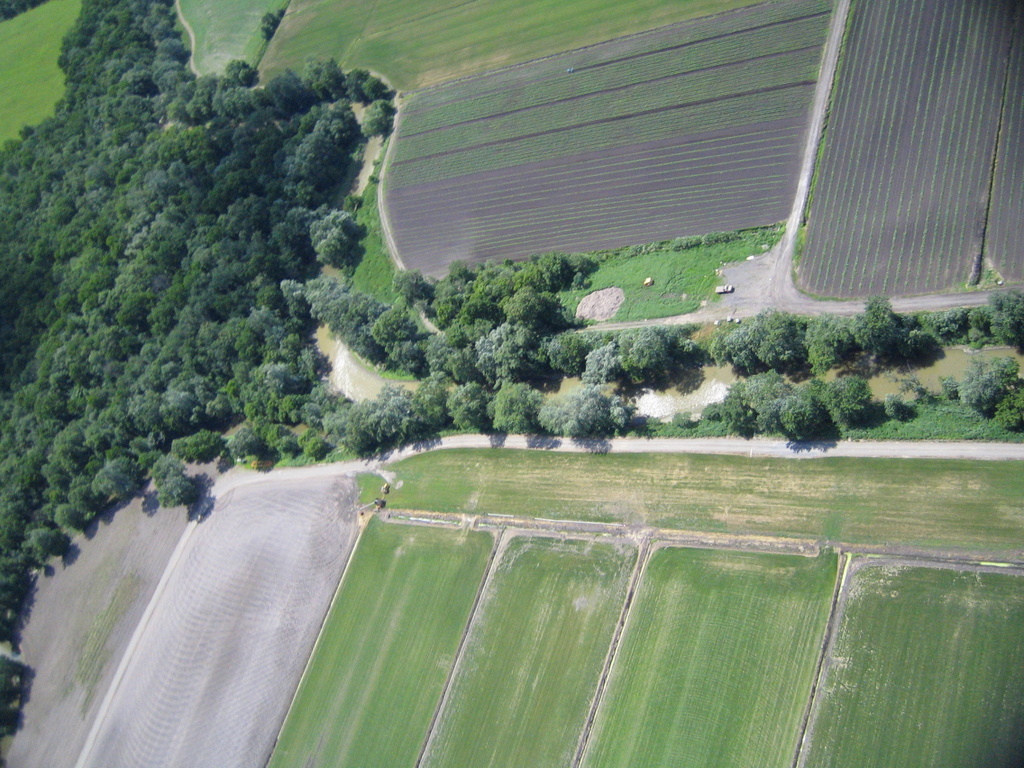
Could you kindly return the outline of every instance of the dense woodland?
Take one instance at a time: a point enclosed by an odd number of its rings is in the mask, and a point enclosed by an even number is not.
[[[0,21],[6,20],[12,18],[25,11],[42,4],[46,0],[0,0]]]
[[[589,256],[550,254],[522,262],[453,267],[442,281],[402,272],[394,278],[399,300],[393,306],[353,289],[349,276],[361,257],[360,226],[341,204],[342,182],[367,133],[387,133],[393,113],[388,88],[364,71],[342,73],[334,62],[315,62],[262,85],[244,62],[231,63],[222,77],[191,75],[170,0],[85,0],[80,18],[64,43],[60,61],[68,87],[55,115],[0,149],[0,478],[0,639],[16,640],[18,614],[36,567],[68,547],[68,533],[85,528],[101,510],[132,496],[152,477],[162,505],[188,504],[198,492],[183,463],[218,459],[319,460],[335,450],[366,454],[452,430],[546,433],[589,439],[637,429],[628,397],[639,386],[694,373],[708,360],[731,364],[749,377],[703,420],[709,431],[829,436],[873,418],[912,419],[915,404],[909,398],[886,401],[881,418],[856,375],[828,385],[815,376],[865,354],[883,364],[929,357],[941,343],[1024,343],[1024,295],[1003,293],[984,307],[910,319],[893,314],[886,300],[874,300],[861,318],[798,318],[773,311],[696,341],[688,327],[654,327],[618,333],[581,332],[557,294],[584,287],[597,262]],[[388,386],[375,401],[353,404],[330,395],[323,382],[325,363],[311,343],[316,323],[325,323],[370,363],[423,380],[414,393]],[[944,396],[1017,430],[1024,426],[1024,393],[1010,368],[986,363],[951,385]],[[563,376],[581,376],[582,386],[564,398],[543,397]],[[17,690],[21,670],[4,667],[0,689]],[[368,104],[362,129],[353,115],[351,101]],[[0,727],[14,727],[17,695],[5,697],[11,713]],[[341,279],[320,275],[324,264],[340,271]],[[441,332],[425,331],[428,318]]]
[[[301,76],[289,73],[256,89],[256,71],[240,61],[229,65],[223,78],[191,76],[170,0],[87,0],[59,56],[68,88],[54,115],[0,150],[0,353],[0,638],[13,639],[20,605],[30,586],[32,569],[67,548],[67,532],[82,529],[101,510],[136,493],[147,476],[153,477],[165,505],[187,503],[197,492],[179,460],[219,454],[224,430],[246,419],[263,441],[297,441],[285,425],[298,424],[309,401],[321,400],[322,361],[309,344],[314,325],[298,286],[319,272],[313,233],[340,241],[333,225],[339,184],[364,139],[349,103],[389,97],[386,87],[362,71],[348,78],[332,62],[311,64]]]

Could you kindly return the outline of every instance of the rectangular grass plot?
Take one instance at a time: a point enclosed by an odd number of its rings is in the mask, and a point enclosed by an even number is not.
[[[705,766],[784,768],[791,766],[827,620],[836,573],[836,556],[805,557],[671,548],[655,551],[641,580],[583,762],[587,768]]]
[[[490,766],[518,766],[562,768],[571,763],[622,605],[636,553],[633,545],[519,537],[509,541],[474,622],[463,659],[426,760],[428,768],[486,768]]]
[[[828,657],[815,715],[808,733],[808,746],[799,765],[808,768],[831,766],[899,766],[903,768],[958,768],[964,766],[1019,766],[1024,756],[1024,577],[1010,573],[916,567],[897,564],[868,564],[850,575],[838,631]]]
[[[270,766],[321,767],[414,766],[471,611],[493,542],[487,533],[383,524],[374,518],[362,536],[283,729]]]

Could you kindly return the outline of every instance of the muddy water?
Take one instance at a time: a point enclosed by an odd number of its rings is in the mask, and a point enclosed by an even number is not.
[[[325,325],[317,328],[316,337],[317,347],[331,363],[329,381],[333,390],[356,402],[375,398],[385,384],[391,384],[412,390],[416,388],[419,382],[387,379],[379,375],[363,362],[341,341],[333,337]]]
[[[892,369],[867,377],[873,396],[877,399],[882,399],[889,394],[900,394],[900,383],[911,377],[915,377],[927,390],[938,393],[941,389],[941,380],[948,377],[961,378],[972,360],[1003,358],[1008,357],[1016,360],[1024,373],[1024,356],[1010,348],[998,347],[975,350],[965,347],[952,347],[944,349],[944,356],[928,367]],[[825,378],[830,381],[836,377],[836,372],[832,370]]]

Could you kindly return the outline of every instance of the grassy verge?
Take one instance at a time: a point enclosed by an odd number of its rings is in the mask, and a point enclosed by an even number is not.
[[[599,254],[600,264],[596,272],[591,275],[586,289],[563,292],[560,297],[565,305],[574,312],[581,299],[590,292],[612,287],[620,287],[626,296],[613,320],[629,321],[670,316],[696,311],[704,301],[716,300],[715,286],[724,281],[716,275],[716,270],[725,264],[743,260],[752,255],[759,255],[778,241],[782,233],[782,227],[767,227],[739,232],[737,239],[724,243],[681,248],[672,241],[625,248]],[[645,288],[643,281],[652,277],[653,285]]]
[[[1020,576],[920,568],[867,567],[855,574],[829,665],[806,761],[808,768],[822,766],[885,765],[906,768],[946,766],[1017,766],[1024,755],[1021,734],[1024,706],[1024,582]]]
[[[201,0],[180,0],[181,14],[191,27],[195,36],[194,64],[201,73],[221,73],[230,61],[240,59],[256,66],[266,44],[260,30],[261,20],[266,13],[288,6],[287,0],[221,0],[215,3],[205,2]],[[295,71],[302,72],[302,62]]]
[[[622,604],[633,560],[631,547],[547,539],[515,538],[509,543],[476,619],[438,731],[427,758],[426,766],[463,766],[470,768],[499,765],[562,768],[570,763]]]
[[[378,206],[378,183],[370,181],[362,195],[362,205],[356,213],[356,220],[365,229],[366,234],[362,241],[363,255],[353,274],[353,285],[356,289],[389,303],[393,303],[399,298],[393,287],[394,265],[389,255],[383,237]]]
[[[461,3],[448,0],[423,0],[412,6],[399,0],[385,0],[372,4],[350,0],[295,0],[262,61],[264,70],[273,76],[287,68],[300,69],[307,56],[336,56],[345,68],[364,67],[384,74],[398,89],[409,90],[583,46],[667,24],[752,4],[752,0],[685,0],[681,2],[642,0],[627,4],[598,0],[583,0],[569,4],[556,0],[488,0],[484,2]]]
[[[35,124],[52,114],[54,105],[64,93],[64,74],[56,64],[63,38],[79,15],[82,0],[50,0],[45,3],[0,24],[0,142],[16,137],[23,126]]]
[[[457,649],[490,551],[492,539],[485,533],[386,525],[374,518],[363,535],[281,733],[270,766],[323,766],[414,765]]]
[[[589,744],[585,768],[637,765],[648,767],[742,765],[790,768],[827,618],[838,560],[832,553],[815,558],[683,549],[661,549],[654,553],[644,575]]]
[[[1020,492],[1020,465],[1016,462],[824,458],[811,461],[675,454],[568,454],[492,449],[438,451],[409,458],[390,467],[405,484],[388,498],[392,507],[445,511],[494,512],[541,517],[645,523],[663,527],[742,534],[806,537],[866,545],[884,545],[895,542],[922,547],[959,547],[983,550],[1017,550],[1024,539],[1024,500]]]

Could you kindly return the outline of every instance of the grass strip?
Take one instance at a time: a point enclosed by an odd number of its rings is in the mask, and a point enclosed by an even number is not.
[[[803,766],[900,766],[904,768],[1020,765],[1024,755],[1020,729],[1024,718],[1024,594],[1024,577],[1013,574],[880,565],[864,567],[854,574],[835,644],[826,661],[827,671]]]
[[[520,537],[510,540],[473,624],[463,660],[424,765],[484,768],[491,766],[520,766],[564,768],[571,760],[621,607],[635,554],[632,545]]]
[[[817,653],[828,616],[837,563],[835,554],[824,554],[814,559],[792,556],[668,548],[655,551],[647,567],[583,764],[586,768],[638,765],[648,768],[721,765],[790,768],[800,724],[816,666]]]
[[[281,733],[270,766],[330,767],[414,764],[465,627],[493,541],[487,533],[383,524],[375,517],[364,532]]]
[[[389,497],[392,507],[453,512],[495,512],[536,517],[639,523],[675,529],[755,535],[815,538],[868,546],[884,546],[897,543],[910,546],[1017,552],[1024,537],[1024,500],[1020,492],[1021,469],[1018,462],[828,458],[801,460],[677,454],[563,454],[505,449],[473,450],[439,450],[410,458],[392,465],[403,485]]]

